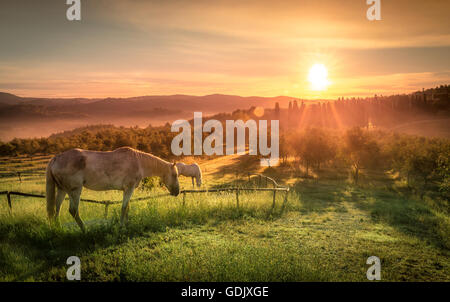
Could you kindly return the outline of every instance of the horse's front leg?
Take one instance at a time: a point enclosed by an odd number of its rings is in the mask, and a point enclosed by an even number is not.
[[[121,218],[121,224],[123,227],[124,223],[124,222],[128,222],[128,218],[129,204],[131,197],[134,191],[134,186],[131,186],[131,187],[124,190],[123,195],[123,200]]]
[[[194,181],[194,177],[191,177],[192,183],[193,188],[195,188]]]

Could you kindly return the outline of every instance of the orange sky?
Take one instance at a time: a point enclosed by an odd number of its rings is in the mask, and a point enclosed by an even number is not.
[[[138,0],[116,1],[82,1],[82,21],[70,22],[65,19],[66,1],[53,0],[43,1],[1,1],[0,8],[0,90],[24,96],[49,97],[116,97],[169,94],[185,94],[202,95],[215,93],[268,96],[285,95],[308,98],[334,98],[340,96],[363,96],[409,92],[450,82],[450,2],[442,0],[426,1],[405,1],[381,0],[382,21],[367,21],[365,0],[225,1],[143,1]],[[316,63],[324,64],[327,68],[331,84],[325,92],[312,91],[307,80],[309,68]]]

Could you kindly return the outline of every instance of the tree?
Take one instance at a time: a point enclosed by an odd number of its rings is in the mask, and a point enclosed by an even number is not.
[[[417,179],[422,182],[422,189],[420,193],[420,197],[423,198],[424,194],[428,188],[429,184],[434,180],[438,179],[440,173],[445,179],[446,173],[445,171],[446,167],[445,156],[448,155],[448,147],[446,152],[444,152],[445,145],[442,145],[439,141],[433,140],[428,140],[420,145],[418,145],[410,160],[411,174]]]
[[[278,102],[276,102],[275,105],[274,113],[275,115],[275,119],[279,119],[280,115],[280,107]]]
[[[345,151],[346,151],[353,170],[353,176],[355,184],[358,184],[361,169],[366,168],[371,168],[375,167],[378,163],[380,158],[380,149],[376,141],[371,138],[368,133],[364,131],[359,127],[356,127],[349,130],[345,133]]]
[[[11,156],[15,155],[15,146],[10,143],[0,143],[0,155],[5,156]]]
[[[312,128],[306,130],[304,134],[300,139],[298,146],[297,153],[304,163],[306,167],[306,175],[309,175],[309,167],[315,164],[317,169],[320,169],[320,164],[330,160],[335,157],[336,153],[335,152],[336,149],[334,145],[331,141],[331,138],[326,134],[322,128]]]
[[[289,156],[294,156],[297,154],[294,150],[292,142],[297,140],[296,139],[297,135],[298,136],[296,133],[292,134],[285,133],[281,133],[279,140],[279,155],[281,159],[281,164],[286,164]]]
[[[446,199],[449,199],[450,191],[450,154],[448,146],[447,145],[447,149],[445,153],[439,155],[437,163],[438,167],[437,168],[437,174],[441,177],[439,185],[441,191]]]

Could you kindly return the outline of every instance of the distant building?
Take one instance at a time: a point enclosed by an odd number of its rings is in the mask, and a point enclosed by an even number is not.
[[[417,99],[422,100],[426,102],[431,102],[435,101],[444,102],[450,101],[450,86],[448,85],[442,85],[440,86],[435,88],[427,89],[428,90],[423,89],[420,91],[413,93],[414,98]]]

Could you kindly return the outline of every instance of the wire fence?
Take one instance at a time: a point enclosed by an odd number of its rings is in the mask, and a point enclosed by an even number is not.
[[[266,186],[268,181],[272,182],[273,186],[272,188],[266,187],[231,187],[207,189],[191,190],[181,190],[180,192],[183,196],[183,206],[185,206],[186,194],[206,193],[229,192],[235,192],[237,209],[239,209],[239,196],[241,192],[246,191],[252,192],[257,191],[269,191],[273,192],[273,200],[271,209],[269,213],[270,215],[275,208],[276,202],[276,196],[277,192],[285,192],[285,194],[281,209],[281,213],[283,212],[288,199],[289,187],[280,186],[273,178],[260,174],[252,174],[248,173],[248,179],[250,183],[251,177],[255,176],[259,178],[260,185],[262,179],[266,179]],[[0,195],[6,195],[10,214],[12,214],[12,201],[11,196],[15,195],[19,196],[37,198],[46,198],[45,195],[30,193],[15,191],[0,191]],[[81,198],[80,200],[84,202],[105,205],[105,217],[107,217],[109,206],[115,204],[121,204],[123,201],[111,201],[87,199]],[[146,200],[164,196],[168,196],[168,194],[161,194],[159,195],[154,195],[131,199],[130,202],[133,202]],[[19,172],[19,179],[21,174]]]
[[[19,182],[22,183],[22,177],[25,176],[45,176],[45,172],[25,171],[14,171],[10,172],[6,171],[7,172],[1,172],[0,174],[0,178],[11,177],[17,176]]]
[[[183,194],[183,206],[185,205],[186,195],[188,193],[199,193],[222,192],[235,192],[236,200],[236,206],[239,210],[239,198],[240,192],[244,191],[248,191],[252,192],[257,191],[273,191],[273,199],[272,206],[270,210],[269,215],[273,213],[276,205],[276,196],[277,192],[285,192],[283,202],[281,208],[281,213],[283,212],[288,199],[289,187],[285,187],[280,185],[272,178],[261,174],[253,173],[248,173],[248,182],[250,183],[252,177],[256,176],[259,180],[259,184],[262,185],[262,179],[265,179],[266,183],[265,182],[266,187],[230,187],[210,189],[196,190],[183,190],[179,193]],[[273,184],[272,188],[267,187],[268,181],[269,181]]]

